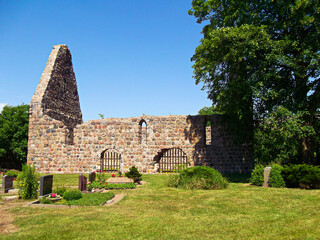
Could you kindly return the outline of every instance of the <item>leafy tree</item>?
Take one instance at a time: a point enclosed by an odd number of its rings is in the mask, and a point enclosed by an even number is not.
[[[28,128],[29,116],[28,118],[29,105],[22,104],[17,106],[5,106],[2,111],[0,117],[0,161],[1,167],[14,168],[21,169],[22,163],[26,163],[27,155]]]
[[[295,114],[283,107],[280,107],[273,112],[267,115],[267,117],[262,120],[258,128],[255,129],[255,155],[257,162],[266,165],[272,162],[275,162],[280,164],[295,163],[299,162],[298,155],[299,144],[301,139],[313,139],[316,135],[314,128],[309,124],[306,123],[304,119],[308,112],[299,112]],[[314,162],[307,162],[310,164],[314,164]]]
[[[196,84],[203,82],[203,89],[207,89],[209,97],[217,109],[238,119],[244,127],[253,117],[258,120],[282,105],[292,113],[309,112],[303,116],[306,123],[313,125],[317,122],[316,117],[320,104],[320,80],[319,76],[320,70],[320,43],[319,39],[320,27],[320,2],[315,0],[277,1],[260,1],[246,0],[230,1],[208,0],[193,0],[189,14],[194,15],[199,23],[208,20],[209,22],[203,29],[204,36],[192,59]],[[308,161],[313,157],[312,142],[302,138],[299,143],[299,158]]]
[[[201,115],[208,115],[221,114],[221,112],[217,111],[216,106],[212,106],[210,107],[203,107],[203,108],[199,110],[198,114]]]

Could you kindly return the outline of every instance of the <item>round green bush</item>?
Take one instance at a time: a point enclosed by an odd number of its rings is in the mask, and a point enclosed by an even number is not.
[[[273,164],[270,172],[269,181],[269,185],[272,187],[278,188],[282,188],[285,187],[285,182],[281,174],[282,168],[283,167],[277,164]]]
[[[64,192],[63,197],[65,200],[69,201],[73,200],[77,200],[81,198],[82,198],[82,192],[79,190],[68,190]]]
[[[194,167],[188,168],[182,171],[181,171],[180,175],[173,177],[172,181],[169,180],[169,185],[186,189],[203,189],[207,190],[212,189],[222,189],[227,188],[228,184],[227,180],[223,178],[220,172],[212,168],[205,166],[196,166]]]
[[[264,181],[264,166],[259,164],[257,165],[256,165],[251,174],[251,176],[250,181],[252,185],[261,186],[263,185]]]

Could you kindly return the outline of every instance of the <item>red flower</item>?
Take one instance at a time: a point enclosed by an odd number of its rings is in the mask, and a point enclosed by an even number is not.
[[[58,171],[61,171],[61,168],[59,168]]]
[[[13,181],[16,181],[16,178],[13,178]]]
[[[103,185],[107,185],[107,183],[103,183]]]
[[[52,193],[51,196],[51,198],[55,198],[57,195],[57,193]]]
[[[112,177],[115,177],[115,174],[112,174]]]

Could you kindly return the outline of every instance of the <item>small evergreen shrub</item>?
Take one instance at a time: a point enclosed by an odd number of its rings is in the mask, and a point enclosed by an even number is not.
[[[82,192],[79,190],[68,190],[64,192],[63,197],[64,199],[68,201],[77,200],[81,198],[82,198]]]
[[[40,174],[36,171],[35,167],[27,164],[22,165],[22,172],[20,173],[19,174],[17,178],[19,187],[19,191],[23,199],[32,199],[37,198],[37,190],[39,186],[39,182],[38,181],[40,177]]]
[[[171,177],[171,180],[169,180],[169,185],[179,187],[186,189],[203,189],[207,190],[212,189],[222,189],[227,188],[228,184],[227,180],[223,178],[220,172],[212,168],[205,166],[196,166],[194,167],[188,168],[184,170],[178,175],[175,175],[178,177]]]
[[[258,164],[259,165],[256,165],[251,174],[250,182],[252,185],[261,186],[263,185],[264,181],[264,168],[266,168],[262,165]]]
[[[271,170],[269,178],[269,185],[272,187],[278,188],[282,188],[285,187],[285,183],[283,178],[281,174],[282,169],[283,167],[277,164],[273,164]]]
[[[125,176],[129,178],[134,179],[132,180],[136,183],[140,183],[140,182],[142,179],[142,174],[139,173],[138,169],[134,166],[129,169],[129,172],[126,173]]]
[[[282,175],[287,187],[292,188],[316,189],[320,189],[320,169],[318,166],[314,166],[305,164],[293,164],[291,165],[284,166],[284,167],[282,171]]]
[[[17,178],[19,173],[19,171],[15,170],[8,170],[5,175],[10,176],[14,176],[12,177]]]
[[[63,195],[67,190],[67,188],[65,187],[58,187],[57,190],[56,188],[54,192],[61,196],[63,196]]]

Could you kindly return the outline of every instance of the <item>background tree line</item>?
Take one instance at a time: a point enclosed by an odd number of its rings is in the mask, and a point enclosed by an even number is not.
[[[10,169],[12,168],[17,169],[21,169],[23,163],[26,163],[27,159],[28,136],[29,110],[29,105],[22,104],[17,106],[10,106],[6,105],[1,112],[0,117],[0,168],[6,168]]]
[[[207,23],[203,28],[203,37],[192,58],[196,84],[202,83],[213,103],[213,108],[202,109],[200,113],[208,109],[228,116],[229,125],[244,129],[254,126],[254,132],[246,131],[249,138],[254,134],[255,144],[255,157],[257,162],[264,163],[273,162],[286,163],[292,162],[297,163],[320,164],[319,140],[320,68],[320,42],[319,38],[320,28],[320,2],[315,0],[277,1],[245,0],[230,1],[208,0],[193,0],[189,14],[194,16],[198,23]]]

